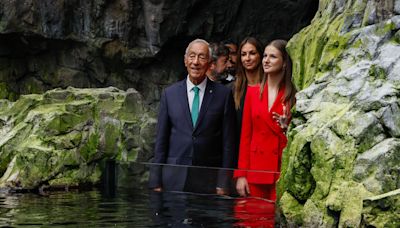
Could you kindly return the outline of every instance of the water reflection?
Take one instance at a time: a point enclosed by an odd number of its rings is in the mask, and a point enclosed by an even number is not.
[[[147,164],[144,169],[138,169],[138,164],[124,164],[107,166],[119,177],[108,182],[108,186],[102,188],[85,191],[51,192],[45,196],[34,194],[16,194],[0,193],[0,227],[82,227],[86,226],[93,227],[228,227],[274,227],[274,203],[264,199],[250,198],[239,198],[235,196],[219,196],[215,194],[205,194],[181,192],[163,192],[159,193],[148,190],[146,176],[149,169]],[[129,172],[129,165],[135,166],[135,170],[141,170],[141,172]],[[113,175],[107,175],[110,179]]]
[[[151,192],[150,199],[153,217],[155,224],[161,227],[227,227],[231,227],[235,220],[231,212],[232,212],[233,200],[217,196],[190,194],[180,194],[167,192],[161,193]]]
[[[122,192],[114,197],[108,197],[98,190],[90,190],[92,191],[80,192],[76,191],[70,192],[62,192],[52,193],[47,196],[42,196],[34,194],[0,195],[0,226],[57,226],[61,227],[68,226],[75,227],[79,226],[102,227],[120,226],[132,227],[132,224],[149,224],[150,219],[149,214],[148,201],[146,195],[139,192],[134,195]]]

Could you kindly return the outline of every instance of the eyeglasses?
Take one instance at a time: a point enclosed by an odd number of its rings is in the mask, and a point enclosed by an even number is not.
[[[208,56],[204,54],[199,54],[191,53],[188,55],[188,59],[191,61],[197,60],[196,59],[197,57],[199,61],[202,62],[207,62],[208,60]]]

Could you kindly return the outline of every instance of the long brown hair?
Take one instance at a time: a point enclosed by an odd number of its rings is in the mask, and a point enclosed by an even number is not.
[[[289,104],[290,105],[288,111],[289,111],[291,107],[295,104],[295,95],[297,91],[292,81],[292,61],[286,49],[287,44],[287,40],[278,39],[270,42],[266,47],[268,46],[272,46],[279,50],[282,54],[284,67],[283,68],[284,74],[283,78],[280,83],[279,87],[282,88],[284,87],[285,91],[284,95],[282,98],[281,102],[285,104]],[[268,78],[266,74],[261,84],[260,88],[264,88],[265,85]]]
[[[256,38],[252,37],[246,37],[241,43],[238,50],[238,54],[239,56],[237,64],[237,70],[235,83],[234,90],[234,95],[235,107],[237,110],[241,108],[240,106],[241,104],[241,100],[244,94],[244,92],[247,86],[247,79],[245,69],[243,66],[241,52],[244,45],[248,43],[256,47],[257,51],[260,56],[260,62],[257,68],[257,70],[259,77],[259,82],[261,82],[264,76],[261,61],[263,55],[263,51],[262,46],[258,40]]]

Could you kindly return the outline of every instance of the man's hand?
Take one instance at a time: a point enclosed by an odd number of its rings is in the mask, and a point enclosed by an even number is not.
[[[220,196],[224,195],[228,195],[230,193],[228,191],[223,188],[217,187],[216,190],[216,194],[218,195],[222,195]]]
[[[245,197],[249,195],[250,193],[250,191],[246,177],[240,177],[238,179],[237,178],[236,189],[240,196]]]
[[[158,188],[153,188],[153,191],[156,192],[162,192],[162,188],[160,187],[156,187]]]

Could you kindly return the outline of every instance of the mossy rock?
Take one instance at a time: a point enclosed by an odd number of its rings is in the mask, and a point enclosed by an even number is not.
[[[115,88],[91,89],[77,89],[70,87],[64,90],[60,89],[51,90],[41,95],[25,95],[15,102],[2,102],[5,108],[0,111],[1,128],[0,133],[3,134],[0,141],[0,187],[31,189],[46,185],[65,186],[78,186],[82,184],[97,184],[101,179],[102,170],[98,164],[104,160],[113,159],[124,159],[124,161],[135,161],[138,151],[147,151],[149,146],[151,134],[140,135],[140,130],[135,132],[125,131],[123,126],[129,125],[131,129],[141,129],[145,126],[154,127],[156,126],[147,124],[154,114],[148,113],[142,103],[140,94],[132,89],[128,92],[119,90]],[[133,149],[126,139],[132,137],[136,138],[137,143]],[[129,150],[129,156],[122,155]],[[134,99],[130,98],[135,93]]]
[[[287,223],[305,227],[358,227],[368,225],[379,227],[397,227],[389,219],[399,220],[395,215],[392,202],[386,211],[377,204],[365,200],[375,195],[381,195],[399,188],[398,160],[400,151],[399,146],[398,102],[400,95],[399,91],[400,48],[398,42],[400,18],[394,10],[393,4],[381,4],[375,1],[343,1],[337,0],[329,1],[321,0],[318,11],[311,24],[293,37],[288,44],[288,50],[293,60],[293,74],[294,82],[300,91],[296,94],[297,102],[292,120],[293,126],[288,133],[288,144],[282,158],[282,171],[278,186],[279,206]]]

